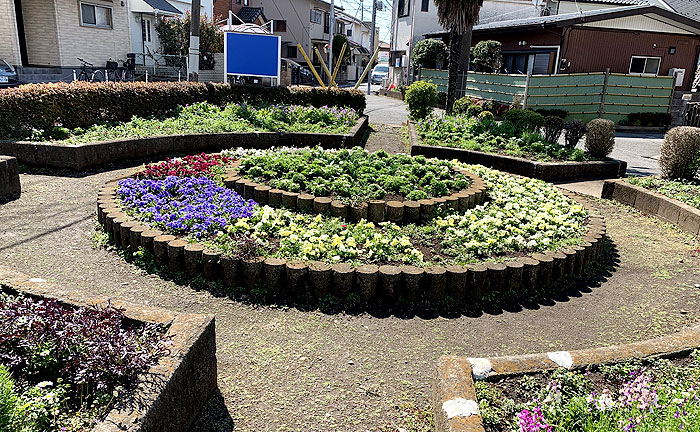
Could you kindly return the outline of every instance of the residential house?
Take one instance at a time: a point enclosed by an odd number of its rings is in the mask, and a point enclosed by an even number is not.
[[[392,81],[397,84],[407,82],[411,51],[416,42],[424,38],[425,34],[439,33],[445,30],[438,22],[437,8],[432,0],[393,0],[390,56],[389,61]],[[480,22],[487,22],[497,20],[507,19],[512,16],[522,17],[524,15],[538,16],[540,13],[530,0],[485,0],[481,9],[479,18]]]
[[[151,65],[156,61],[161,62],[162,54],[161,46],[155,28],[159,20],[181,16],[191,11],[192,0],[129,0],[129,31],[131,43],[130,52],[136,53],[136,63],[140,65]],[[214,17],[213,0],[200,0],[200,16]]]
[[[217,20],[222,21],[227,20],[229,16],[229,12],[233,13],[233,20],[232,25],[243,24],[254,24],[262,26],[268,22],[261,7],[253,7],[249,6],[250,0],[213,0],[213,10],[214,16]]]
[[[578,2],[560,1],[558,5],[550,6],[550,15],[479,24],[473,28],[472,44],[491,39],[501,41],[504,59],[502,72],[542,74],[603,72],[609,68],[612,73],[653,75],[677,75],[676,89],[681,91],[690,89],[700,50],[700,21],[692,18],[690,14],[679,12],[669,6],[673,3],[668,0],[666,5],[646,3],[620,6],[621,1],[627,3],[635,0],[607,0],[600,9],[591,2]],[[426,35],[448,39],[445,32]],[[609,7],[609,2],[616,2],[615,7]]]

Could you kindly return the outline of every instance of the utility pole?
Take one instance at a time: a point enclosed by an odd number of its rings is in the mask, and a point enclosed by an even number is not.
[[[330,0],[330,7],[329,30],[329,55],[328,53],[329,62],[328,64],[331,69],[333,68],[333,41],[335,29],[335,11],[334,0]],[[329,88],[331,85],[331,76],[329,76]]]
[[[370,45],[370,52],[375,52],[375,32],[376,10],[376,2],[382,0],[372,0],[372,18],[371,22]],[[368,96],[371,92],[371,88],[372,74],[370,68],[370,72],[368,76],[367,92]]]
[[[198,82],[199,64],[200,18],[200,0],[192,0],[191,21],[191,30],[189,50],[188,73],[188,80]]]

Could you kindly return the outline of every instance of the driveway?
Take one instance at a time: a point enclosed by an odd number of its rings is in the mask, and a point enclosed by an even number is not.
[[[615,147],[611,155],[612,158],[623,160],[627,162],[627,175],[633,175],[644,176],[661,174],[658,162],[661,144],[663,143],[663,134],[645,134],[623,133],[616,133]]]
[[[408,115],[405,104],[402,100],[371,94],[366,97],[367,106],[365,112],[369,117],[370,123],[374,124],[395,125],[399,125],[407,121]]]

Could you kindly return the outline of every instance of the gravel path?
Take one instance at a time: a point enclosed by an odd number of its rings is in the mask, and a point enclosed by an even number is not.
[[[591,201],[607,219],[618,263],[588,286],[572,286],[570,295],[553,302],[506,311],[476,312],[467,316],[376,317],[368,314],[326,314],[316,310],[248,304],[175,283],[147,273],[122,259],[116,252],[92,246],[96,192],[102,183],[124,171],[120,169],[74,177],[59,173],[22,174],[23,196],[17,200],[0,206],[0,261],[22,272],[92,293],[183,311],[216,314],[220,394],[212,397],[194,431],[309,431],[313,430],[370,431],[425,430],[429,425],[420,419],[428,405],[431,378],[436,359],[443,354],[486,356],[576,348],[630,341],[665,334],[700,318],[699,291],[693,284],[700,283],[700,244],[651,218],[604,201]]]

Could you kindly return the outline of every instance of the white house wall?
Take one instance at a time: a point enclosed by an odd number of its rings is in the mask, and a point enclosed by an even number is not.
[[[671,25],[645,15],[637,15],[626,17],[618,18],[592,23],[581,24],[585,27],[607,28],[612,29],[630,30],[645,32],[672,33],[679,34],[692,34],[676,26]]]
[[[213,17],[213,0],[200,0],[200,13],[209,17]],[[184,13],[191,10],[191,6],[192,2],[190,1],[168,0],[169,3],[179,10]]]
[[[21,59],[14,4],[13,0],[0,0],[0,35],[3,35],[5,41],[0,46],[0,57],[13,65],[21,65]]]

